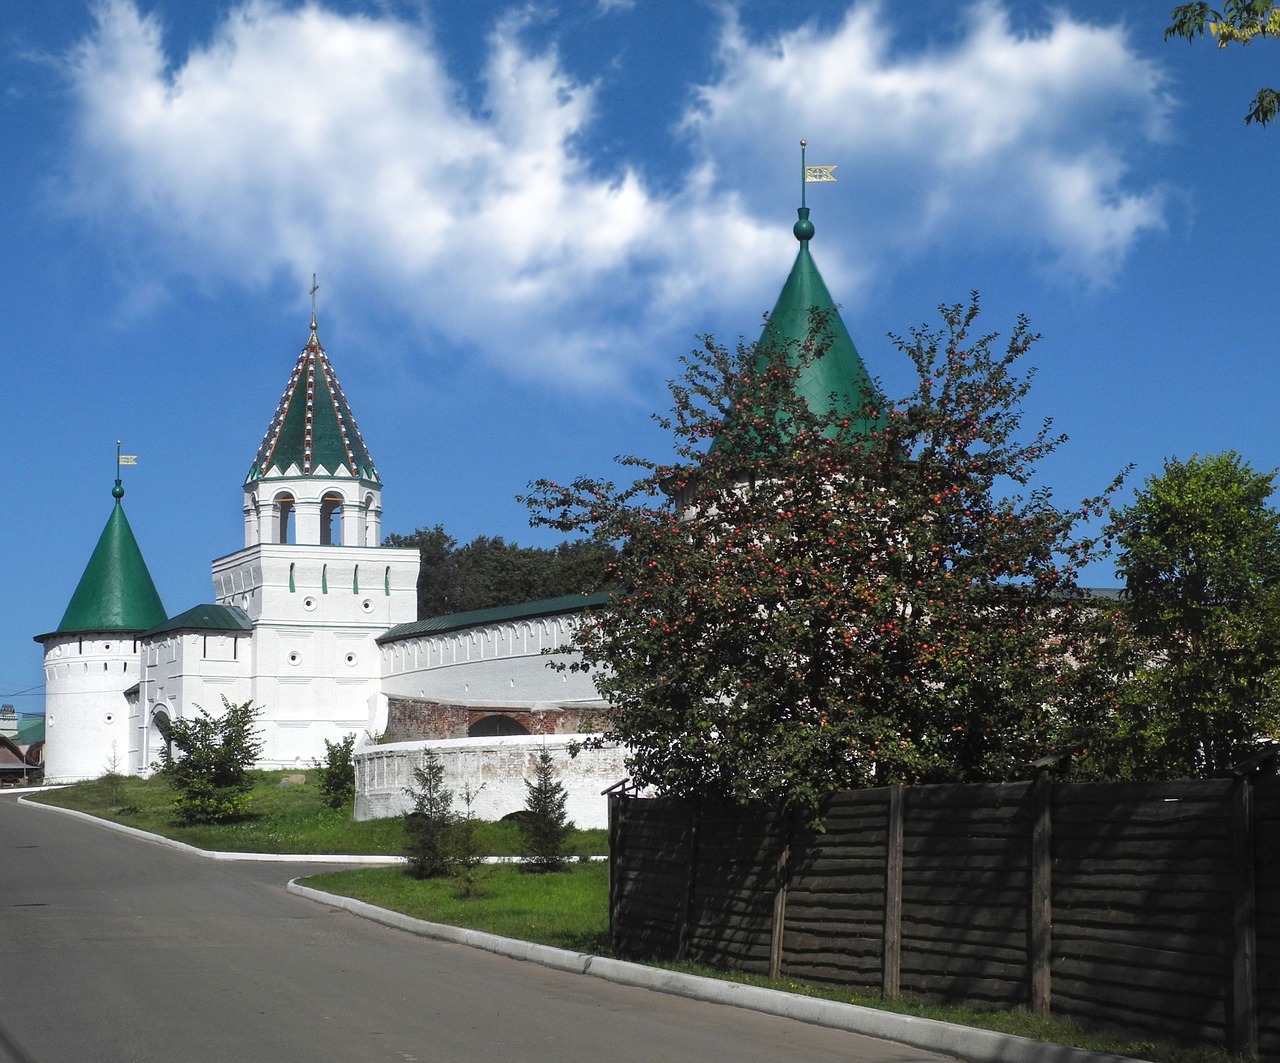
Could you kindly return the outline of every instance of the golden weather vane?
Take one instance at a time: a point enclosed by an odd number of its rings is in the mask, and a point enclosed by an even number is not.
[[[811,183],[837,182],[834,172],[836,165],[812,166],[806,165],[805,157],[807,145],[807,140],[800,140],[801,156],[802,182],[802,207],[807,205],[806,200],[806,184]]]

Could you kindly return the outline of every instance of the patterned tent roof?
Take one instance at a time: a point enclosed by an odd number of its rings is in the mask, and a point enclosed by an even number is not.
[[[246,481],[250,482],[270,476],[297,475],[347,475],[378,483],[380,479],[325,351],[318,340],[313,313],[309,341],[302,351]]]

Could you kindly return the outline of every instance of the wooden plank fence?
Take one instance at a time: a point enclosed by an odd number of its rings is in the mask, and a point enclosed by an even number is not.
[[[930,999],[995,1007],[1021,1006],[1091,1024],[1245,1050],[1256,1045],[1263,1060],[1280,1059],[1280,781],[1273,777],[1149,784],[1054,784],[1044,774],[1033,782],[998,785],[895,787],[838,794],[825,806],[821,830],[806,829],[776,811],[611,795],[611,923],[614,949],[621,956],[681,959],[846,986],[859,992],[908,993]]]

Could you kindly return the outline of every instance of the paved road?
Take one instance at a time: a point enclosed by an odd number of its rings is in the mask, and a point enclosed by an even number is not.
[[[917,1050],[746,1011],[611,984],[404,934],[287,894],[284,885],[291,876],[319,871],[314,865],[213,862],[0,797],[0,1063],[257,1063],[357,1061],[553,1061],[557,1063],[680,1060],[735,1063],[821,1060],[901,1062],[934,1059]]]

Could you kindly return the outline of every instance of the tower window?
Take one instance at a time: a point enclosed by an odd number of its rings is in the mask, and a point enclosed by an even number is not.
[[[320,541],[322,545],[342,545],[342,520],[344,499],[335,492],[325,494],[321,500],[321,516]]]
[[[277,530],[277,541],[282,544],[287,544],[293,542],[294,530],[293,512],[295,505],[294,497],[286,493],[277,496],[274,502]]]

